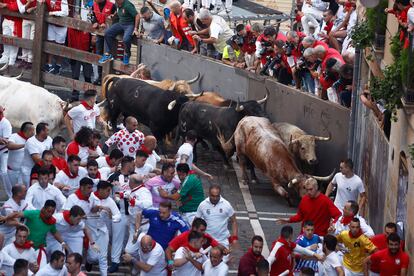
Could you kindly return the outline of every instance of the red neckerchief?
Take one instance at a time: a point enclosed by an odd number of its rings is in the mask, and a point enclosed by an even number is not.
[[[41,167],[45,166],[44,165],[44,163],[41,159],[37,164]]]
[[[73,175],[70,171],[68,166],[63,169],[63,170],[67,176],[71,179],[73,179],[79,176],[77,175],[79,174]]]
[[[200,252],[200,249],[197,249],[193,247],[189,244],[188,243],[187,250],[188,248],[191,252],[198,253]]]
[[[248,252],[249,253],[253,256],[254,256],[254,257],[256,260],[256,262],[261,261],[259,260],[263,257],[260,255],[258,256],[255,254],[254,253],[251,247],[250,249],[249,247]]]
[[[50,225],[54,225],[56,223],[56,219],[52,216],[49,218],[45,218],[43,214],[42,213],[41,211],[40,213],[40,217],[42,221],[46,224]]]
[[[103,198],[100,196],[98,191],[95,191],[94,193],[97,198],[101,200],[106,199],[104,198]]]
[[[113,165],[111,161],[110,162],[110,158],[107,154],[107,156],[105,156],[105,159],[107,163],[110,167],[113,167]]]
[[[70,211],[68,210],[64,210],[63,213],[63,217],[66,222],[70,225],[73,226],[71,225],[75,225],[71,222],[70,217]]]
[[[141,150],[147,154],[150,155],[152,154],[152,150],[151,152],[145,145],[141,145]]]
[[[17,134],[21,137],[26,140],[29,138],[27,137],[26,137],[24,133],[21,131],[20,130]]]
[[[153,239],[152,241],[152,249],[154,249],[156,245],[156,243]]]
[[[358,233],[356,233],[358,234],[354,236],[351,231],[347,232],[349,233],[349,237],[353,239],[355,239],[359,237],[363,234],[362,230],[360,229]]]
[[[296,246],[296,243],[288,241],[285,239],[281,237],[276,241],[282,243],[285,247],[285,248],[289,250],[290,254],[291,254]]]
[[[31,241],[26,240],[26,241],[23,245],[17,244],[15,241],[14,244],[17,249],[22,249],[26,250],[31,248],[33,246],[33,242]]]
[[[93,108],[93,106],[91,106],[85,101],[81,101],[81,104],[88,110],[92,110]]]
[[[95,180],[96,179],[101,179],[101,175],[99,169],[96,174]]]
[[[344,6],[344,10],[347,12],[349,12],[353,10],[351,9],[355,7],[355,6],[354,4],[350,2],[346,2]]]
[[[78,198],[79,200],[83,200],[89,202],[89,199],[85,197],[84,196],[81,192],[79,188],[78,190],[76,190],[75,194]]]
[[[351,222],[354,217],[353,215],[351,216],[343,216],[340,222],[342,223],[340,224],[347,225]]]

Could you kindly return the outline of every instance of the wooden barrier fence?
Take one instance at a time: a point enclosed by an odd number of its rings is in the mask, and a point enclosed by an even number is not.
[[[46,7],[44,3],[38,3],[36,10],[33,14],[23,14],[10,11],[6,9],[0,9],[0,15],[6,15],[29,20],[35,20],[35,34],[33,40],[10,36],[0,34],[0,44],[7,45],[11,45],[26,49],[32,50],[33,58],[31,73],[31,84],[42,86],[47,83],[72,89],[80,90],[94,89],[101,92],[101,87],[87,82],[77,80],[59,75],[55,75],[50,73],[42,72],[42,68],[47,54],[90,63],[95,65],[102,66],[102,77],[110,73],[114,70],[127,74],[131,73],[137,69],[137,65],[140,61],[140,44],[135,38],[132,43],[137,45],[137,55],[136,64],[123,65],[122,61],[116,60],[102,64],[97,63],[101,56],[93,53],[72,48],[47,41],[47,24],[53,24],[63,26],[97,35],[103,36],[103,32],[93,28],[91,23],[76,18],[49,16],[46,11]],[[29,74],[31,72],[24,71],[24,75]]]

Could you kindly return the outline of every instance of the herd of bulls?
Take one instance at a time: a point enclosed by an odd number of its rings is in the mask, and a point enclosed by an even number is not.
[[[307,134],[296,126],[285,123],[271,123],[262,105],[269,99],[269,90],[263,99],[257,101],[253,100],[241,102],[225,99],[215,92],[204,92],[196,95],[192,92],[190,84],[198,80],[199,76],[190,81],[179,81],[165,80],[160,82],[139,80],[127,76],[109,75],[104,78],[102,89],[103,100],[99,105],[101,109],[101,117],[115,127],[119,116],[133,116],[148,127],[160,141],[168,134],[176,129],[177,137],[183,137],[188,130],[194,130],[201,139],[209,142],[214,149],[220,152],[226,165],[229,159],[236,151],[243,173],[244,180],[248,181],[246,169],[250,168],[252,181],[256,180],[254,167],[260,169],[270,179],[276,192],[288,199],[304,193],[303,185],[305,180],[311,176],[324,182],[334,175],[323,177],[312,176],[310,170],[317,162],[315,150],[315,141],[328,141],[330,137],[320,137]],[[63,125],[63,118],[70,105],[45,89],[19,80],[0,76],[0,102],[6,109],[6,116],[14,127],[19,128],[23,122],[30,121],[34,123],[48,122],[51,136],[59,134]]]

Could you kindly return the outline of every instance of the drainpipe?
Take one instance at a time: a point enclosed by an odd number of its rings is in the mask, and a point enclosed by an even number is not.
[[[358,110],[359,96],[358,92],[360,87],[361,77],[360,72],[362,60],[362,49],[357,48],[355,52],[355,60],[353,72],[353,79],[352,96],[351,109],[349,125],[348,132],[348,149],[347,154],[350,159],[351,157],[354,161],[358,161],[353,157],[354,149],[354,141],[355,137],[354,136],[356,124],[356,114]]]

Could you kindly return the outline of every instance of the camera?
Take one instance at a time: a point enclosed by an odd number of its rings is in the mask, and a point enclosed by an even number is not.
[[[260,52],[259,53],[261,56],[265,54],[268,50],[267,48],[272,46],[273,45],[272,42],[266,41],[262,41],[261,44],[262,48]]]
[[[294,44],[290,42],[286,42],[283,48],[285,51],[286,56],[288,56],[288,57],[292,55],[292,51],[296,48]]]
[[[277,54],[274,58],[270,57],[271,56],[266,57],[266,62],[261,71],[260,70],[260,75],[269,75],[267,71],[270,70],[274,70],[274,66],[277,64],[280,64],[282,61],[282,56],[279,54]]]
[[[242,36],[236,35],[233,41],[238,45],[240,46],[244,44],[244,38]]]

